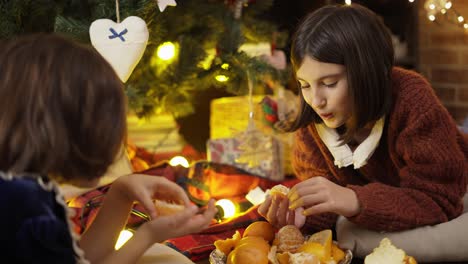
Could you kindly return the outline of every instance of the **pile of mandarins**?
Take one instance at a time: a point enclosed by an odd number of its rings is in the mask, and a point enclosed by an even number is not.
[[[295,264],[322,264],[339,263],[345,256],[345,252],[332,242],[332,231],[328,229],[315,233],[306,239],[295,225],[288,225],[283,227],[276,232],[275,228],[269,223],[265,221],[259,221],[251,224],[247,227],[242,235],[238,231],[230,238],[223,240],[217,240],[214,244],[217,250],[221,251],[227,257],[226,264],[286,264],[290,263]]]

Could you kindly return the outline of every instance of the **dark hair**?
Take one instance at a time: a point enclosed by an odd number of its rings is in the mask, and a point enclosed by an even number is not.
[[[80,45],[57,35],[49,34],[36,34],[4,41],[0,45],[0,170],[14,174],[31,173],[38,173],[44,176],[48,175],[59,181],[70,181],[76,179],[92,180],[101,177],[120,152],[126,137],[126,102],[122,83],[111,66],[92,48]]]
[[[295,70],[299,69],[306,56],[322,62],[344,65],[347,73],[348,87],[353,105],[353,122],[346,127],[346,132],[341,138],[346,142],[350,139],[355,131],[363,127],[369,122],[377,120],[389,112],[391,105],[391,74],[394,63],[394,53],[390,34],[388,29],[377,15],[368,9],[357,4],[340,6],[336,5],[331,5],[323,7],[306,16],[298,27],[293,38],[291,57],[292,64]],[[313,122],[322,122],[322,120],[306,102],[300,92],[301,103],[299,115],[289,131],[293,131],[306,126]]]

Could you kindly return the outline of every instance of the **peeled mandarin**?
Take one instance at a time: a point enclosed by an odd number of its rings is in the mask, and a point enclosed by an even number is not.
[[[289,252],[294,253],[304,242],[304,237],[301,232],[296,226],[292,225],[287,225],[279,229],[276,235],[276,239],[278,240],[278,251],[281,252]]]

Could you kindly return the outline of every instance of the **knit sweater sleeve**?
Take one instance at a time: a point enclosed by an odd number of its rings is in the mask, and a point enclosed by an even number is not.
[[[301,181],[317,176],[322,176],[334,181],[333,177],[331,177],[331,173],[327,166],[326,160],[323,157],[322,151],[317,144],[313,136],[314,132],[312,126],[307,128],[303,128],[297,131],[295,135],[295,144],[293,150],[293,156],[292,161],[295,174]],[[310,234],[320,230],[333,228],[337,219],[337,215],[333,213],[324,213],[322,214],[308,216],[302,230],[303,233],[308,233]]]
[[[347,185],[356,192],[361,205],[361,210],[359,214],[349,219],[359,225],[371,229],[382,231],[398,231],[426,225],[432,225],[447,221],[460,215],[463,209],[462,197],[466,192],[468,166],[467,168],[466,144],[451,117],[435,96],[429,84],[422,77],[416,78],[414,74],[401,81],[405,84],[401,88],[392,113],[389,118],[388,131],[388,140],[390,157],[397,168],[395,177],[399,180],[399,186],[392,186],[377,182],[371,183],[363,186]]]

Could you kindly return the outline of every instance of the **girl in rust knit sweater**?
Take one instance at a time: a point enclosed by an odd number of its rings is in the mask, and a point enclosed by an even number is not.
[[[334,227],[339,214],[363,228],[380,231],[397,231],[446,222],[460,215],[463,210],[462,198],[466,193],[468,169],[467,160],[468,146],[467,139],[457,128],[456,124],[437,98],[428,82],[417,73],[394,67],[394,53],[389,32],[378,16],[369,10],[359,5],[345,6],[326,6],[308,15],[299,26],[294,38],[291,55],[300,91],[301,106],[298,117],[286,130],[295,132],[295,148],[293,152],[293,165],[297,177],[302,180],[290,190],[287,199],[269,197],[259,208],[259,213],[278,228],[287,224],[296,224],[308,233]]]

